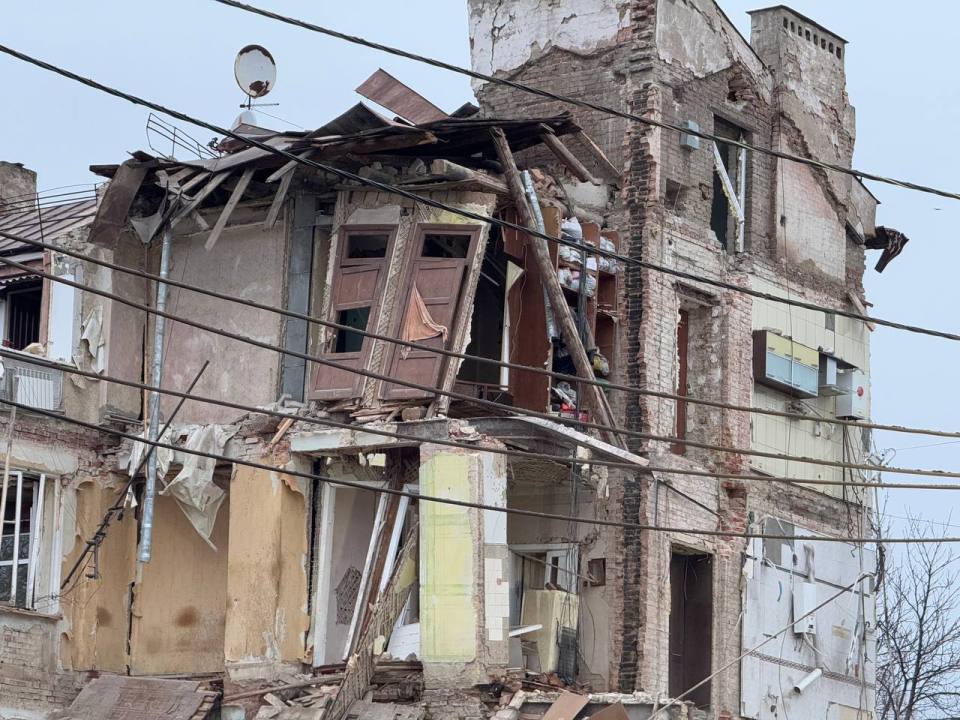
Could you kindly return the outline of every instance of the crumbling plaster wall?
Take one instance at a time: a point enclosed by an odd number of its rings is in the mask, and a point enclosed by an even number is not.
[[[174,239],[171,254],[170,277],[182,282],[218,291],[230,296],[279,307],[284,304],[288,237],[288,224],[278,223],[267,231],[262,226],[265,208],[239,205],[233,216],[234,225],[226,229],[213,249],[205,249],[208,232],[182,233]],[[239,399],[249,405],[266,405],[277,400],[281,354],[168,320],[166,326],[163,385],[182,390],[187,388],[206,359],[211,363],[194,390],[195,394],[220,398]],[[278,314],[229,303],[170,286],[167,302],[168,312],[186,317],[192,320],[276,346],[282,340],[282,319]],[[227,423],[238,417],[238,411],[188,400],[176,419],[184,423]],[[167,396],[162,403],[164,415],[168,415],[179,399]],[[152,358],[153,320],[148,327],[148,358]],[[151,260],[158,263],[159,255],[155,248]]]
[[[70,637],[74,597],[54,598],[58,593],[61,560],[66,566],[75,547],[76,527],[76,486],[96,482],[100,472],[99,434],[21,411],[16,420],[10,463],[11,469],[46,474],[44,522],[47,535],[41,547],[35,610],[0,609],[0,717],[11,711],[43,713],[69,704],[79,687],[78,677],[71,672]],[[9,417],[5,415],[0,421],[0,436],[5,437],[10,432]]]
[[[582,0],[574,5],[553,0],[469,0],[470,15],[469,20],[472,66],[475,71],[490,75],[506,74],[531,61],[535,61],[552,49],[563,49],[579,55],[591,55],[600,49],[614,45],[629,33],[629,0]],[[478,89],[483,81],[473,80],[474,90]]]
[[[226,624],[223,650],[227,669],[233,679],[274,677],[286,665],[297,667],[304,657],[309,620],[306,610],[308,593],[307,580],[308,537],[307,490],[305,480],[274,472],[269,472],[236,465],[230,485],[231,509],[229,520],[230,540],[226,579]],[[300,471],[309,471],[303,460],[292,459],[294,468]]]

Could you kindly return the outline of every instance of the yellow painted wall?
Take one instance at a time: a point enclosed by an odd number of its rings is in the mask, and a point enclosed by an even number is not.
[[[302,658],[304,646],[303,635],[307,628],[306,603],[307,592],[306,579],[307,524],[306,505],[302,494],[288,487],[280,474],[237,466],[231,483],[230,544],[228,563],[224,652],[227,663],[258,662],[280,660],[294,661]]]
[[[224,636],[230,500],[229,493],[219,510],[211,539],[218,550],[213,550],[197,533],[174,499],[161,495],[156,497],[152,559],[143,566],[142,577],[135,590],[133,631],[131,641],[131,673],[136,675],[222,671],[224,666],[223,649]]]
[[[420,548],[421,582],[421,659],[426,662],[469,662],[476,658],[477,615],[474,603],[477,591],[474,585],[474,531],[470,509],[428,502],[420,502],[421,539]],[[472,489],[475,482],[475,458],[466,454],[438,453],[421,464],[419,477],[421,494],[461,500],[474,500]]]
[[[116,521],[111,525],[99,552],[100,574],[99,580],[86,577],[92,566],[82,572],[78,582],[72,582],[59,603],[65,622],[61,637],[60,658],[65,669],[124,672],[128,661],[126,646],[128,627],[127,597],[129,583],[134,579],[137,536],[134,514],[127,512],[122,521]],[[87,482],[74,489],[63,489],[63,547],[66,554],[62,567],[63,579],[76,560],[86,540],[92,536],[106,509],[116,498],[116,488],[105,488],[95,482]]]

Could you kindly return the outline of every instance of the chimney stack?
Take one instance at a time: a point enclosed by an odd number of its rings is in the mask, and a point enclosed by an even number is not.
[[[37,176],[35,172],[24,167],[22,163],[15,163],[0,161],[0,212],[9,203],[19,204],[25,201],[35,200],[37,189]]]

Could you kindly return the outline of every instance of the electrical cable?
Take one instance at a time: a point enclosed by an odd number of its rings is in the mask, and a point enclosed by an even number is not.
[[[168,278],[161,280],[159,275],[100,259],[51,243],[36,240],[0,230],[1,237],[57,252],[92,264],[168,285],[222,300],[333,329],[347,331],[357,335],[458,359],[481,362],[504,368],[546,376],[557,379],[595,385],[608,389],[736,411],[865,429],[943,437],[960,438],[960,432],[867,422],[822,416],[812,417],[806,414],[752,406],[747,406],[640,388],[547,370],[542,367],[530,366],[432,346],[346,325],[314,316],[215,291]],[[86,213],[74,217],[93,217]]]
[[[120,90],[31,56],[1,44],[0,52],[115,97],[168,115],[179,120],[210,130],[289,161],[309,167],[435,208],[486,224],[512,229],[530,236],[577,249],[578,243],[561,237],[554,237],[519,224],[454,207],[395,186],[305,158],[260,141]],[[770,301],[907,331],[960,342],[960,334],[930,329],[796,300],[792,300],[744,286],[702,276],[596,248],[590,254],[617,260],[626,264]]]
[[[638,123],[730,145],[793,162],[904,188],[953,199],[960,200],[960,194],[953,192],[855,169],[725,138],[701,131],[653,119],[600,104],[563,95],[515,81],[482,73],[439,60],[337,31],[234,0],[212,0],[215,2],[362,46],[447,70],[476,79],[506,86],[533,95],[599,112]]]
[[[793,478],[654,466],[592,458],[579,458],[503,448],[479,446],[464,442],[388,430],[368,425],[360,426],[327,418],[296,415],[151,385],[145,383],[82,370],[42,358],[28,359],[22,353],[0,348],[0,358],[8,357],[71,374],[197,402],[283,419],[291,419],[305,423],[419,443],[427,443],[474,451],[481,450],[492,453],[550,462],[565,466],[575,464],[603,466],[638,472],[670,474],[688,476],[791,484],[795,485],[854,486],[889,489],[936,490],[960,490],[960,483],[881,483],[869,481],[853,481]],[[568,442],[579,444],[576,438],[566,438]],[[668,488],[683,495],[669,484]]]
[[[775,540],[802,540],[806,542],[829,542],[851,544],[858,542],[876,543],[876,538],[854,538],[823,535],[814,536],[759,533],[744,531],[659,526],[593,518],[581,518],[555,513],[550,513],[422,494],[389,487],[374,488],[362,482],[324,476],[180,446],[158,440],[152,441],[141,436],[63,415],[54,411],[45,410],[0,397],[0,404],[34,414],[135,442],[234,465],[370,492],[407,497],[420,501],[543,519],[575,522],[580,524],[611,527],[630,530],[644,530],[729,538],[751,538]],[[960,543],[960,537],[887,538],[884,543],[899,544]],[[486,448],[472,448],[479,451],[486,451]]]
[[[518,410],[512,406],[430,386],[403,380],[369,370],[352,367],[329,360],[323,357],[286,349],[242,335],[210,326],[179,315],[158,310],[143,303],[132,301],[117,294],[82,284],[4,257],[0,257],[0,264],[16,267],[27,273],[97,295],[148,313],[259,348],[340,369],[377,380],[393,383],[423,391],[429,394],[438,394],[507,412],[512,416],[541,418],[549,421],[589,427],[645,440],[683,444],[687,446],[727,453],[791,461],[830,467],[841,467],[873,471],[877,468],[873,465],[851,463],[800,456],[791,456],[780,453],[728,447],[686,439],[627,430],[528,410]],[[932,477],[960,477],[960,472],[892,467],[884,467],[885,471],[890,473]],[[709,477],[719,478],[719,474],[709,473]],[[558,457],[556,461],[563,464],[564,458]],[[810,481],[827,484],[832,481]]]
[[[874,575],[870,573],[862,573],[854,582],[842,588],[837,592],[810,610],[768,636],[758,644],[747,650],[709,675],[705,678],[670,700],[667,704],[658,709],[649,716],[649,720],[654,720],[662,715],[671,707],[679,703],[683,698],[735,665],[748,656],[753,654],[765,645],[794,627],[796,623],[812,615],[835,600],[842,595],[851,590],[863,580]]]

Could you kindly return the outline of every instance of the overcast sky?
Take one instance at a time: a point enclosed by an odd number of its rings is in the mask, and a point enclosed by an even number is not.
[[[381,66],[450,111],[472,98],[467,78],[360,48],[205,0],[168,0],[160,2],[38,0],[30,3],[6,3],[0,28],[1,43],[221,125],[232,123],[243,97],[233,80],[233,58],[240,47],[256,42],[270,48],[279,66],[277,86],[268,99],[281,105],[263,109],[293,124],[269,119],[275,128],[317,127],[359,100],[352,90]],[[959,191],[960,145],[953,134],[960,112],[960,85],[955,81],[956,13],[934,0],[905,3],[890,0],[796,1],[791,6],[849,40],[846,62],[849,95],[857,110],[856,168]],[[148,112],[0,54],[0,71],[5,89],[0,108],[0,159],[21,162],[38,172],[40,190],[97,180],[86,170],[90,164],[120,162],[128,151],[148,147],[145,128]],[[904,252],[880,276],[872,268],[876,253],[869,258],[866,283],[876,316],[957,332],[959,202],[873,183],[868,186],[882,200],[877,222],[900,229],[912,239]],[[876,421],[956,430],[956,386],[960,344],[878,327],[872,341],[873,410]],[[265,7],[456,63],[469,66],[466,0],[361,0],[314,3],[260,0]],[[880,432],[878,446],[898,449],[894,465],[960,469],[960,443],[939,444],[943,439]],[[896,516],[918,511],[930,520],[947,521],[958,493],[893,491],[887,510]],[[759,6],[742,0],[721,0],[721,6],[747,37],[749,32],[748,10]],[[203,143],[211,138],[204,130],[190,130]],[[960,515],[950,530],[960,536]],[[889,475],[888,480],[915,479]]]

